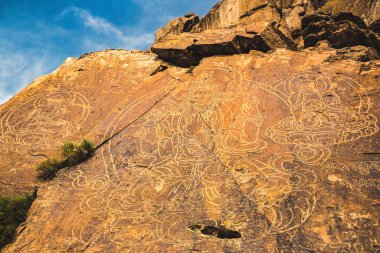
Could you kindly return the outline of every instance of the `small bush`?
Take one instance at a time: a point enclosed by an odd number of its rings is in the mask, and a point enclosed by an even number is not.
[[[7,244],[11,243],[15,239],[16,235],[17,228],[21,223],[25,221],[29,209],[36,196],[36,192],[31,195],[23,195],[11,197],[0,197],[0,249],[4,247]]]
[[[55,177],[57,172],[61,169],[66,167],[70,167],[80,163],[84,161],[93,155],[94,151],[94,146],[91,142],[87,140],[83,140],[80,144],[78,144],[71,142],[66,142],[62,145],[61,150],[62,159],[48,159],[40,163],[37,167],[39,173],[38,177],[43,180],[50,180]]]
[[[63,162],[64,161],[53,158],[49,158],[49,159],[42,161],[39,165],[38,163],[37,169],[39,173],[38,177],[43,180],[50,180],[55,177],[55,176],[59,169],[61,169],[65,167]]]
[[[72,156],[73,156],[76,150],[76,146],[77,146],[75,143],[71,142],[66,142],[62,145],[61,149],[62,155],[62,157],[66,159],[71,157]]]
[[[62,147],[62,156],[66,163],[66,166],[72,166],[84,161],[85,160],[89,158],[93,153],[94,149],[93,144],[87,140],[83,140],[79,145],[75,143],[71,142],[65,142]]]
[[[88,140],[84,139],[80,145],[81,147],[82,148],[87,152],[91,154],[93,154],[94,150],[94,146],[93,143]]]

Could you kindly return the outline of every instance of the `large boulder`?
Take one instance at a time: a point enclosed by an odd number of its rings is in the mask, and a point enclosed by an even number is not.
[[[166,37],[163,41],[155,43],[151,48],[151,51],[156,54],[162,59],[177,66],[186,67],[198,65],[203,58],[218,55],[229,55],[247,53],[251,50],[256,50],[264,52],[278,48],[284,48],[295,49],[295,44],[281,32],[275,23],[270,24],[263,22],[232,29],[212,29],[204,31],[201,33],[184,33],[177,35],[173,35]]]

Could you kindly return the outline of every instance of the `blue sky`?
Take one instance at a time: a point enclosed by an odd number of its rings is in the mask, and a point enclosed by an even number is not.
[[[154,31],[174,18],[192,11],[202,17],[218,0],[0,0],[0,105],[14,95],[37,77],[51,72],[59,66],[68,57],[76,57],[86,52],[96,51],[109,48],[135,49],[146,50],[154,40]]]

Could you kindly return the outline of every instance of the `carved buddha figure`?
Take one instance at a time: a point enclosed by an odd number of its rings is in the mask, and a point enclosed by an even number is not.
[[[3,133],[0,137],[3,142],[11,144],[24,144],[26,145],[39,143],[43,143],[47,140],[61,139],[76,132],[80,129],[80,122],[86,113],[83,112],[87,110],[76,95],[68,92],[51,92],[39,97],[34,98],[18,107],[11,110],[3,119]],[[68,116],[74,108],[80,108],[81,113],[79,117],[73,117],[72,121]]]
[[[303,73],[290,77],[277,87],[278,94],[287,104],[290,110],[291,116],[283,119],[279,122],[266,130],[266,134],[276,142],[282,144],[291,144],[295,145],[295,152],[300,160],[304,162],[313,164],[322,163],[326,161],[330,155],[330,151],[329,146],[371,135],[377,131],[376,118],[368,112],[369,104],[365,100],[358,92],[359,85],[351,81],[337,79],[333,80],[323,75],[314,73]],[[341,87],[352,90],[350,96],[359,101],[357,106],[349,104],[349,102],[343,103],[339,95],[337,87]]]

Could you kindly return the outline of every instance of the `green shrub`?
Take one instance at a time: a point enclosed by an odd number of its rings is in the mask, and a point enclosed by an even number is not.
[[[38,177],[43,180],[50,180],[55,177],[55,176],[59,169],[61,169],[65,167],[63,162],[64,161],[53,158],[47,158],[49,159],[42,161],[39,165],[38,163],[37,169],[39,173]]]
[[[93,144],[89,141],[88,140],[84,140],[79,144],[78,144],[71,142],[65,142],[62,147],[62,156],[66,163],[65,165],[68,166],[72,166],[84,161],[92,155],[94,150]]]
[[[94,146],[93,143],[86,139],[84,139],[80,145],[85,151],[91,154],[93,154],[94,150]]]
[[[94,151],[94,146],[91,142],[87,140],[83,140],[79,145],[73,142],[66,142],[62,145],[61,150],[62,159],[48,159],[40,163],[37,167],[38,173],[39,171],[38,177],[43,180],[50,180],[55,177],[57,172],[61,169],[66,167],[70,167],[80,163],[84,161],[93,155]]]
[[[72,157],[76,150],[76,144],[72,142],[66,142],[62,145],[61,149],[62,157],[66,159]]]
[[[11,197],[0,197],[0,249],[4,247],[7,244],[11,243],[15,239],[17,227],[23,222],[24,222],[27,216],[28,210],[30,207],[36,196],[36,192],[31,195],[23,195]]]

